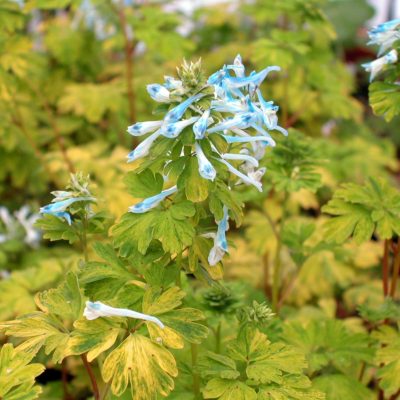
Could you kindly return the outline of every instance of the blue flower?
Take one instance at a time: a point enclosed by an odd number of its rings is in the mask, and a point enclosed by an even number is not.
[[[72,204],[83,201],[88,202],[93,202],[95,199],[92,197],[73,197],[68,199],[54,202],[40,208],[40,214],[47,214],[55,216],[62,219],[65,219],[70,226],[72,222],[71,216],[67,210]]]
[[[193,131],[197,140],[202,139],[203,139],[209,123],[211,122],[209,116],[210,118],[210,109],[207,109],[198,120],[194,123],[193,127]]]
[[[181,133],[184,128],[192,124],[200,118],[198,117],[193,117],[189,119],[171,123],[165,124],[164,124],[160,130],[161,134],[166,137],[171,138],[175,138]]]
[[[172,122],[176,122],[180,120],[187,109],[188,107],[198,100],[204,96],[204,94],[197,94],[187,99],[171,110],[167,113],[164,119],[164,121],[168,123]]]
[[[151,147],[153,143],[161,134],[160,130],[158,130],[148,137],[143,141],[131,152],[127,155],[128,162],[132,162],[138,159],[148,155]]]
[[[163,121],[148,121],[146,122],[139,122],[132,125],[128,127],[127,132],[133,136],[141,136],[148,133],[153,132],[157,129],[160,128],[163,123]]]
[[[217,222],[217,226],[218,226],[216,235],[214,235],[214,245],[211,250],[208,257],[208,261],[211,266],[215,266],[219,262],[221,261],[223,257],[228,251],[228,247],[226,237],[226,231],[229,229],[228,218],[229,220],[228,209],[225,205],[223,211],[223,219]]]
[[[141,202],[136,204],[133,206],[129,208],[129,211],[133,213],[144,213],[150,210],[155,207],[160,203],[167,197],[171,195],[176,192],[177,192],[177,186],[174,186],[170,188],[166,190],[165,190],[158,194],[147,198]]]
[[[168,89],[167,89],[163,86],[159,84],[150,84],[148,85],[147,86],[147,91],[149,94],[155,101],[160,102],[166,103],[170,102],[170,93]]]
[[[195,143],[195,148],[196,156],[198,160],[199,168],[199,174],[205,179],[211,180],[212,181],[215,179],[216,175],[216,171],[215,169],[210,162],[206,157],[201,147],[198,143]]]
[[[370,73],[370,82],[383,70],[385,66],[391,64],[396,63],[398,59],[398,55],[397,51],[394,49],[388,53],[384,56],[377,59],[371,62],[363,64],[362,65],[368,73],[369,71]]]

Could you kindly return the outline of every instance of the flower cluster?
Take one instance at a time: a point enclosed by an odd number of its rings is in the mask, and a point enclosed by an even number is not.
[[[151,84],[147,86],[148,93],[157,102],[169,104],[169,108],[162,120],[139,122],[128,127],[128,133],[136,137],[148,135],[135,149],[128,154],[128,163],[149,156],[157,140],[171,139],[170,154],[176,142],[180,141],[182,136],[190,135],[192,144],[190,155],[197,158],[199,176],[210,181],[218,179],[218,174],[228,172],[237,177],[235,184],[251,185],[262,191],[261,179],[265,172],[265,168],[259,168],[259,161],[264,155],[266,146],[276,146],[270,131],[277,131],[287,135],[287,131],[278,124],[277,112],[279,108],[271,101],[266,101],[262,95],[260,86],[270,72],[281,70],[276,66],[268,67],[259,72],[252,72],[247,75],[240,55],[237,55],[232,65],[225,65],[206,80],[202,78],[200,63],[185,64],[178,71],[179,79],[166,75],[164,84]],[[225,208],[223,217],[218,223],[217,233],[207,234],[215,240],[209,256],[209,264],[214,265],[220,261],[228,249],[225,234],[228,229],[229,210]],[[169,189],[163,191],[159,194],[146,199],[130,208],[131,213],[144,213],[155,207],[166,198],[177,192],[178,188],[174,185]],[[162,166],[165,170],[169,162],[168,155]],[[167,182],[169,178],[167,171],[164,175]],[[187,157],[187,143],[185,143],[185,154]],[[226,143],[221,147],[217,143]]]
[[[0,207],[0,244],[8,242],[8,241],[22,239],[24,243],[33,248],[38,247],[41,239],[41,232],[33,226],[39,217],[39,214],[31,213],[29,206],[23,206],[12,214],[10,212],[6,207]]]
[[[89,176],[85,177],[80,173],[78,174],[72,174],[70,183],[67,189],[71,189],[66,191],[54,191],[50,193],[54,196],[54,198],[51,203],[40,208],[40,214],[48,214],[65,220],[70,226],[72,222],[71,214],[74,214],[77,210],[73,209],[77,202],[81,207],[82,203],[85,210],[89,216],[92,212],[90,206],[91,203],[96,202],[96,200],[91,194],[89,188]]]
[[[371,29],[368,33],[370,40],[367,44],[372,45],[379,45],[380,47],[378,53],[380,57],[373,61],[362,65],[368,73],[370,71],[370,82],[384,69],[386,65],[393,64],[398,61],[398,53],[396,49],[393,49],[382,56],[382,55],[393,46],[396,41],[400,39],[400,19],[395,19],[381,24]]]

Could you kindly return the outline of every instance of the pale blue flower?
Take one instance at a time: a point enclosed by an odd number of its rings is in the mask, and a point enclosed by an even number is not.
[[[144,140],[132,151],[128,154],[127,158],[127,162],[132,162],[138,159],[148,155],[151,147],[153,143],[161,134],[160,130],[158,130]]]
[[[230,160],[243,161],[248,163],[254,167],[257,168],[259,165],[258,161],[253,157],[247,154],[243,154],[225,153],[226,154],[222,154],[221,157],[222,158],[226,160]]]
[[[72,222],[71,216],[67,210],[72,204],[83,201],[88,202],[92,202],[96,200],[92,197],[73,197],[68,199],[54,202],[40,208],[40,214],[47,214],[55,216],[62,219],[65,219],[70,226]]]
[[[398,55],[397,51],[394,49],[388,53],[384,56],[377,59],[371,62],[363,64],[362,65],[368,73],[369,71],[370,73],[370,82],[383,70],[385,66],[391,64],[396,63],[398,59]]]
[[[227,68],[232,70],[234,71],[236,76],[241,78],[244,77],[245,77],[245,68],[242,62],[242,59],[239,53],[235,58],[234,61],[233,65],[228,65]]]
[[[39,215],[35,213],[31,213],[29,206],[22,206],[19,210],[14,212],[16,218],[20,225],[24,228],[25,232],[24,242],[28,245],[34,248],[37,248],[40,242],[41,238],[41,234],[39,230],[34,226],[35,222],[39,219]]]
[[[147,86],[147,91],[149,94],[155,101],[165,103],[169,103],[170,101],[170,93],[168,89],[167,89],[163,86],[159,84],[150,84],[148,85]]]
[[[196,156],[198,160],[199,170],[199,174],[205,179],[211,180],[212,182],[215,178],[216,176],[216,171],[215,169],[205,155],[201,147],[198,143],[195,143],[195,148]]]
[[[246,113],[241,113],[230,119],[228,119],[208,129],[208,133],[213,133],[231,129],[236,128],[246,129],[254,122],[255,116],[253,113],[248,112]]]
[[[209,123],[211,122],[209,116],[210,118],[210,109],[207,109],[198,120],[194,123],[193,127],[193,131],[197,140],[202,139],[203,139]]]
[[[208,257],[208,261],[211,266],[215,266],[219,262],[221,261],[224,256],[228,251],[228,246],[226,238],[226,231],[229,229],[228,218],[229,220],[228,209],[225,205],[223,211],[223,216],[222,220],[218,221],[216,226],[218,226],[216,235],[214,235],[214,245],[211,250]]]
[[[235,89],[242,88],[246,86],[253,85],[258,88],[267,76],[271,71],[280,71],[280,67],[276,66],[271,66],[266,68],[258,73],[254,73],[247,77],[230,77],[226,78],[226,84],[229,89]]]
[[[165,85],[164,86],[169,90],[180,90],[183,88],[183,84],[182,81],[170,76],[164,76],[165,81]]]
[[[400,39],[400,19],[395,19],[381,24],[371,29],[368,33],[370,40],[367,45],[371,45],[375,44],[380,46],[378,56],[382,55],[385,51],[389,49],[396,41]]]
[[[262,191],[262,184],[258,181],[241,172],[235,168],[225,160],[223,159],[218,159],[220,162],[227,166],[228,170],[235,175],[241,179],[244,183],[255,186],[261,193]]]
[[[193,117],[187,120],[183,120],[166,124],[164,124],[160,130],[161,134],[166,137],[171,138],[175,138],[181,133],[183,129],[190,125],[191,125],[199,119],[199,117]]]
[[[171,110],[167,113],[164,119],[164,121],[168,123],[175,122],[179,121],[189,106],[204,96],[204,94],[197,94],[187,99]]]
[[[163,122],[164,121],[149,121],[145,122],[139,122],[132,125],[128,127],[127,132],[133,136],[141,136],[148,133],[153,132],[162,126]]]
[[[275,143],[271,137],[265,136],[253,136],[241,137],[225,135],[221,135],[227,142],[228,143],[244,143],[260,141],[261,142],[265,145],[275,146]]]
[[[158,194],[145,199],[141,202],[136,204],[133,206],[129,208],[129,212],[136,213],[144,213],[150,210],[155,207],[159,204],[167,197],[178,191],[177,186],[174,186],[170,188],[166,190],[165,190]]]
[[[135,311],[123,308],[115,308],[98,301],[94,302],[86,301],[86,306],[83,313],[87,320],[94,320],[98,318],[105,317],[125,317],[147,321],[154,323],[160,327],[160,328],[164,329],[164,324],[156,317]]]

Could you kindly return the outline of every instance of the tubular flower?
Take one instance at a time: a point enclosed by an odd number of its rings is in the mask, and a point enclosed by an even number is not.
[[[208,258],[208,261],[211,266],[215,266],[217,263],[221,261],[226,252],[228,252],[228,247],[226,237],[226,231],[229,229],[228,218],[229,220],[228,209],[229,208],[225,207],[223,208],[224,214],[222,220],[218,221],[217,224],[218,226],[216,234],[213,234],[214,240],[214,245],[210,251]]]
[[[196,156],[198,160],[199,168],[199,172],[201,176],[205,179],[211,180],[212,181],[215,179],[216,175],[216,171],[209,160],[206,157],[201,147],[197,142],[195,145]]]
[[[98,301],[95,302],[87,301],[83,314],[88,320],[93,320],[102,317],[126,317],[135,319],[139,319],[155,323],[157,325],[164,330],[164,324],[157,318],[153,316],[145,314],[135,311],[127,309],[119,308],[115,308],[102,303]]]
[[[400,40],[400,19],[394,19],[381,24],[371,29],[368,33],[370,40],[367,44],[370,45],[379,45],[378,55],[380,57],[371,62],[366,63],[361,65],[363,66],[367,72],[370,72],[370,82],[381,72],[384,70],[387,65],[393,64],[398,61],[398,53],[396,49],[393,49],[387,52],[395,43],[396,41]],[[386,54],[382,56],[386,52]]]
[[[400,19],[394,19],[378,25],[370,30],[368,33],[370,40],[367,45],[379,45],[380,47],[378,52],[378,56],[382,55],[386,51],[394,44],[394,42],[400,39]]]
[[[169,189],[165,190],[158,194],[154,196],[147,198],[141,202],[136,204],[133,206],[129,208],[129,211],[133,213],[144,213],[155,207],[167,197],[178,191],[177,186],[174,186]]]
[[[368,73],[369,71],[370,73],[370,82],[383,70],[386,65],[392,64],[396,63],[398,59],[398,55],[397,51],[394,49],[385,55],[371,62],[363,64],[362,65]]]

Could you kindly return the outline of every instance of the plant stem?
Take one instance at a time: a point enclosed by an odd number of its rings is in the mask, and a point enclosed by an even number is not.
[[[265,252],[262,259],[263,261],[264,285],[264,287],[263,287],[266,298],[270,298],[271,296],[270,284],[269,279],[269,268],[270,270],[269,261],[269,253],[267,252]]]
[[[178,253],[176,256],[176,263],[178,268],[178,272],[176,278],[176,286],[180,287],[182,286],[181,279],[182,260],[182,253]]]
[[[82,361],[86,370],[88,374],[92,385],[93,393],[95,400],[100,400],[100,397],[98,385],[93,371],[91,365],[88,361],[87,358],[86,353],[85,353],[81,355],[81,357]]]
[[[196,371],[195,371],[197,363],[198,351],[198,345],[196,344],[191,344],[191,349],[192,367],[193,387],[194,398],[196,399],[200,398],[200,378]]]
[[[382,264],[382,275],[383,293],[385,298],[388,294],[389,290],[388,280],[389,282],[389,245],[390,247],[391,240],[385,239],[384,244],[384,252]]]
[[[272,301],[272,308],[275,313],[278,313],[279,303],[280,280],[281,266],[281,257],[280,255],[282,247],[282,234],[287,211],[287,203],[289,196],[288,192],[285,192],[284,199],[282,205],[282,215],[281,219],[279,232],[277,236],[277,244],[275,257],[275,261],[273,273]]]
[[[87,238],[87,234],[88,222],[86,210],[84,216],[82,219],[82,225],[81,244],[82,250],[84,257],[84,261],[87,262],[89,261],[88,253]]]
[[[219,322],[215,331],[215,341],[216,339],[215,348],[215,352],[219,354],[221,351],[221,322]]]
[[[400,237],[399,237],[397,246],[396,247],[394,260],[393,265],[392,280],[391,282],[390,295],[393,299],[395,296],[397,287],[397,283],[399,275],[400,269]]]
[[[62,362],[61,367],[62,379],[63,395],[63,399],[65,400],[69,400],[72,398],[71,397],[68,390],[68,372],[66,363],[66,359],[63,359]]]

